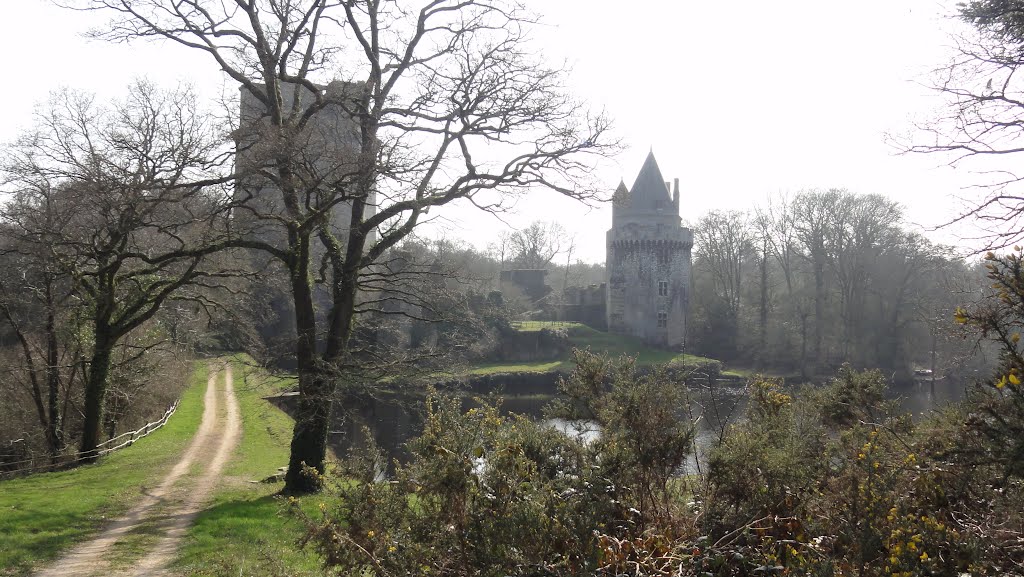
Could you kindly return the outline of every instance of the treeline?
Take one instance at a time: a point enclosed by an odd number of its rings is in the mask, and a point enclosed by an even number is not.
[[[687,351],[755,367],[810,376],[830,373],[846,362],[862,368],[879,368],[898,379],[908,379],[914,369],[933,370],[939,374],[972,371],[984,364],[973,341],[957,334],[953,316],[956,307],[980,299],[985,271],[954,247],[936,244],[905,226],[903,207],[883,196],[835,189],[803,191],[788,197],[776,197],[751,211],[710,211],[692,224],[695,235]],[[484,249],[458,241],[413,239],[402,247],[424,262],[442,262],[476,292],[502,290],[513,315],[540,314],[542,318],[557,319],[564,288],[604,283],[604,264],[573,261],[574,239],[555,223],[535,222],[520,230],[504,233]],[[545,269],[550,293],[539,306],[499,280],[500,271],[517,268]]]
[[[447,272],[449,277],[458,280],[451,285],[479,292],[505,291],[504,298],[516,313],[526,312],[534,303],[525,300],[523,295],[507,284],[503,286],[500,280],[500,271],[516,269],[541,269],[546,271],[545,282],[551,289],[545,304],[555,305],[561,302],[563,290],[568,287],[598,285],[606,280],[604,263],[588,263],[580,259],[576,239],[555,222],[534,221],[522,229],[502,231],[493,242],[486,245],[474,245],[464,240],[448,238],[411,237],[400,246],[397,253],[407,254],[419,263],[434,264]]]
[[[3,151],[0,163],[6,201],[0,209],[0,352],[5,368],[0,384],[0,469],[96,459],[96,445],[120,432],[137,427],[163,412],[179,395],[188,374],[181,347],[201,345],[215,288],[242,271],[225,255],[213,257],[226,222],[218,216],[217,148],[211,125],[195,113],[192,98],[187,92],[163,92],[139,82],[124,99],[108,104],[69,90],[58,94],[38,114],[36,126]]]
[[[845,361],[865,368],[879,368],[899,378],[908,378],[914,368],[944,371],[965,368],[964,358],[974,351],[970,342],[954,336],[953,314],[957,306],[978,299],[984,275],[952,248],[936,244],[905,227],[903,208],[882,196],[834,189],[801,192],[788,197],[772,197],[766,204],[746,212],[711,211],[694,223],[695,246],[688,346],[694,352],[729,361],[811,375],[832,372]]]

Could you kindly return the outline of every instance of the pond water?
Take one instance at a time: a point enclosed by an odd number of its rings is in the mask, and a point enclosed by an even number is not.
[[[403,460],[406,456],[404,444],[422,430],[423,397],[415,395],[390,395],[382,397],[344,401],[344,411],[338,411],[330,439],[331,448],[339,455],[345,455],[354,447],[362,447],[367,443],[366,432],[372,435],[378,446],[389,458]],[[701,463],[704,450],[713,445],[729,424],[737,422],[743,415],[746,404],[745,384],[736,382],[720,382],[713,387],[697,386],[690,387],[691,403],[689,409],[697,425],[694,454],[685,465],[686,471],[695,472]],[[890,387],[887,394],[898,401],[903,410],[917,417],[963,398],[965,388],[962,382],[949,379],[941,379],[935,381],[925,380],[898,387]],[[536,418],[543,418],[543,409],[555,396],[534,394],[527,396],[501,395],[503,412],[521,414]],[[589,438],[595,438],[601,433],[593,423],[575,423],[558,420],[547,420],[551,426]],[[466,409],[474,403],[468,398],[464,402]]]

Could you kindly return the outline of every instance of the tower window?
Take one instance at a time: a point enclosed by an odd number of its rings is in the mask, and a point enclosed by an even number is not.
[[[660,328],[666,328],[668,319],[666,312],[659,312],[657,318],[657,326]]]
[[[658,296],[668,296],[669,284],[667,281],[658,281]]]

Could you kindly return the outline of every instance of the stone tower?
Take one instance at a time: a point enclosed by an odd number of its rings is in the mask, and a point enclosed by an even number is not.
[[[332,100],[309,119],[304,128],[289,141],[285,151],[299,168],[294,178],[302,183],[299,187],[304,193],[296,200],[300,205],[313,206],[320,200],[317,190],[330,190],[333,185],[343,185],[355,171],[357,158],[361,150],[359,125],[339,102],[351,94],[357,94],[358,85],[336,81],[325,86],[303,87],[284,82],[280,89],[282,101],[290,108],[298,99],[298,110],[305,110],[316,98],[313,89]],[[236,232],[248,239],[258,240],[287,251],[288,222],[280,217],[287,214],[282,192],[264,173],[273,171],[282,141],[268,119],[265,105],[246,89],[240,87],[239,110],[239,128],[235,135],[237,149],[236,160],[235,200],[240,206],[231,214]],[[295,312],[291,294],[281,284],[257,283],[255,299],[267,303],[269,311],[263,311],[257,323],[257,329],[267,349],[274,352],[290,350],[295,338]],[[352,203],[340,202],[331,208],[330,228],[340,241],[346,242],[352,214]],[[261,271],[279,265],[277,259],[253,248],[247,255],[254,270]],[[316,284],[314,295],[319,315],[324,315],[331,307],[330,292],[321,284]],[[326,249],[314,235],[311,249],[314,273],[322,260]],[[367,219],[374,214],[377,195],[370,193],[364,213]],[[371,233],[367,244],[374,243],[375,235]]]
[[[607,232],[606,258],[607,290],[607,319],[609,332],[635,336],[650,344],[681,351],[684,344],[686,315],[688,304],[693,235],[691,230],[681,225],[679,187],[678,178],[673,189],[663,178],[652,151],[645,161],[631,189],[620,183],[614,195],[612,228]]]
[[[237,133],[236,180],[235,201],[244,202],[252,209],[237,211],[236,216],[249,234],[260,240],[282,245],[287,237],[287,229],[283,221],[275,217],[286,213],[281,191],[259,173],[264,170],[272,170],[281,145],[268,121],[265,105],[243,86],[240,90],[239,129]],[[334,100],[309,119],[304,130],[290,142],[290,156],[303,170],[296,177],[305,183],[320,182],[322,187],[329,188],[332,182],[345,182],[356,169],[356,160],[361,150],[359,125],[337,102],[357,93],[358,87],[350,83],[335,81],[326,86],[317,86],[322,94]],[[309,88],[283,83],[280,89],[282,99],[286,106],[291,106],[298,92],[300,111],[313,104],[315,97]],[[344,239],[351,220],[351,203],[343,202],[333,208],[330,224],[335,234]],[[373,214],[376,203],[375,194],[367,200],[367,218]],[[298,198],[299,203],[307,202],[307,198]]]

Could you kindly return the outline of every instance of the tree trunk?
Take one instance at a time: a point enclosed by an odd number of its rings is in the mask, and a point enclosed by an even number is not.
[[[365,202],[364,198],[356,198],[352,200],[350,228],[345,243],[340,243],[325,229],[319,231],[318,235],[329,257],[333,278],[331,294],[332,304],[327,323],[326,338],[322,358],[316,363],[315,331],[310,330],[308,344],[303,344],[302,322],[315,329],[311,295],[308,283],[299,284],[299,280],[308,278],[307,273],[293,278],[293,291],[296,296],[296,317],[299,328],[300,366],[303,355],[309,355],[309,366],[313,368],[304,378],[300,371],[300,398],[291,447],[289,467],[285,479],[285,492],[308,493],[320,490],[320,480],[303,473],[303,464],[316,469],[319,474],[324,473],[329,431],[333,412],[333,404],[339,375],[334,372],[348,352],[348,343],[352,330],[361,261],[367,237],[360,229],[364,218]],[[301,292],[309,302],[306,316],[299,313],[299,296]],[[375,156],[370,154],[370,169],[363,168],[366,173],[371,173]],[[372,180],[367,180],[362,189],[368,192],[372,187]],[[373,143],[364,141],[364,152]],[[309,266],[306,258],[301,266]]]
[[[47,316],[45,329],[47,337],[46,375],[48,398],[48,418],[46,435],[51,459],[55,460],[63,445],[61,421],[61,412],[59,406],[59,388],[60,384],[58,346],[54,308],[52,295],[47,285]]]
[[[931,392],[934,396],[935,389],[936,371],[936,354],[937,340],[935,332],[929,326],[931,339],[931,360],[930,367],[931,372],[930,374]]]
[[[304,392],[299,397],[298,409],[290,449],[290,455],[284,491],[288,493],[310,493],[318,491],[322,485],[318,476],[325,472],[328,434],[332,415],[334,386],[332,376],[322,369],[306,373],[307,381]],[[313,468],[318,475],[313,475],[306,472],[305,467]]]
[[[88,462],[95,461],[98,457],[97,449],[102,431],[104,403],[113,345],[108,328],[97,323],[95,347],[91,358],[85,387],[84,416],[82,439],[80,449],[84,461]]]
[[[806,380],[809,376],[807,357],[807,314],[802,312],[800,314],[800,333],[801,337],[800,356],[800,363],[801,377]]]
[[[312,288],[309,278],[309,236],[296,240],[298,257],[291,271],[291,281],[297,331],[296,356],[299,384],[299,401],[291,443],[289,463],[285,478],[285,492],[306,493],[318,491],[320,484],[319,479],[305,473],[304,467],[311,467],[320,474],[324,473],[327,448],[327,438],[332,410],[333,394],[333,381],[326,368],[316,361],[316,322]]]
[[[825,285],[824,278],[824,258],[820,255],[815,255],[814,260],[815,294],[815,314],[813,342],[814,364],[812,371],[815,375],[822,370],[824,363],[824,352],[823,348]]]
[[[760,367],[764,369],[767,353],[768,296],[768,248],[766,244],[762,248],[762,256],[760,264],[760,298],[759,321],[759,334],[758,359]]]

